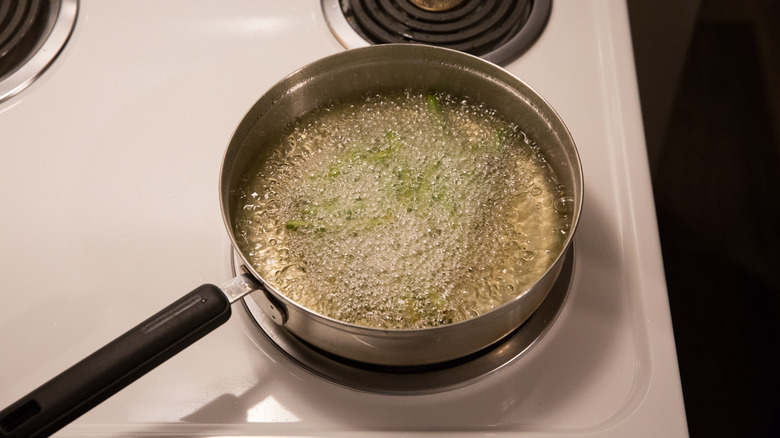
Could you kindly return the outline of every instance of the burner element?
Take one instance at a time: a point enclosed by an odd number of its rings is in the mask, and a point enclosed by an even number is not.
[[[408,0],[416,6],[427,11],[431,11],[438,12],[442,11],[449,10],[457,6],[465,0]]]
[[[76,19],[78,0],[0,0],[0,102],[18,93],[32,83],[50,64],[59,53],[70,35]]]
[[[323,0],[323,8],[332,30],[342,42],[351,40],[348,35],[340,35],[351,30],[341,28],[343,23],[370,44],[396,43],[417,43],[440,46],[473,54],[499,64],[506,63],[514,59],[530,47],[545,27],[551,7],[551,0]],[[333,9],[339,10],[344,17],[337,17]]]
[[[14,0],[0,2],[0,78],[14,69],[32,53],[42,34],[49,10],[48,1],[40,0]]]

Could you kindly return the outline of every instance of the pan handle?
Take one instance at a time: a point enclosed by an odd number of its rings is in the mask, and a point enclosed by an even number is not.
[[[0,438],[49,436],[63,427],[228,320],[231,314],[230,301],[218,286],[207,284],[199,287],[41,386],[0,412]]]

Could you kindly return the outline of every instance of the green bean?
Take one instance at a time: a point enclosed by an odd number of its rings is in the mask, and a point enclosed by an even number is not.
[[[285,223],[285,227],[290,230],[294,231],[298,231],[300,229],[307,228],[311,227],[311,223],[307,221],[299,220],[290,220]]]

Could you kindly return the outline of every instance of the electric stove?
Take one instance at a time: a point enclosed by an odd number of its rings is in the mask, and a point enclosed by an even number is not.
[[[681,437],[687,431],[641,120],[626,5],[621,0],[490,2],[455,1],[443,13],[400,0],[351,3],[346,1],[64,0],[42,5],[72,18],[72,27],[47,17],[37,33],[57,35],[61,42],[32,41],[45,55],[19,55],[22,65],[0,75],[0,201],[1,331],[0,408],[8,405],[198,285],[228,281],[238,269],[220,213],[218,178],[222,155],[241,117],[268,88],[292,71],[329,54],[382,41],[368,28],[355,24],[357,8],[382,19],[408,9],[423,17],[407,18],[395,39],[436,38],[496,62],[529,84],[555,108],[571,132],[581,155],[585,185],[584,209],[564,275],[542,310],[505,342],[483,355],[444,367],[394,374],[388,370],[365,369],[328,358],[267,327],[250,297],[235,305],[232,320],[61,430],[59,436],[454,436],[518,436]],[[431,36],[414,27],[432,14],[454,14],[470,7],[484,18],[435,30]],[[530,23],[532,34],[515,25],[502,26],[508,33],[469,43],[446,33],[475,34],[485,19],[501,23],[511,19]],[[36,72],[13,76],[33,59],[45,58]],[[507,49],[483,45],[485,40],[522,41]]]

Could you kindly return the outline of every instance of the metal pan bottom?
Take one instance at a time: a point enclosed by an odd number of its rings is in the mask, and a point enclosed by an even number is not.
[[[309,345],[272,321],[249,296],[244,299],[241,307],[242,319],[257,327],[263,338],[293,363],[314,375],[325,380],[344,387],[365,392],[388,394],[421,394],[441,392],[469,385],[495,373],[518,360],[535,346],[547,333],[561,311],[570,291],[574,270],[574,246],[572,245],[566,254],[562,268],[556,283],[538,309],[523,325],[501,340],[481,351],[460,359],[427,366],[405,367],[395,367],[377,366],[351,361],[329,354]],[[234,275],[241,268],[233,262]]]

